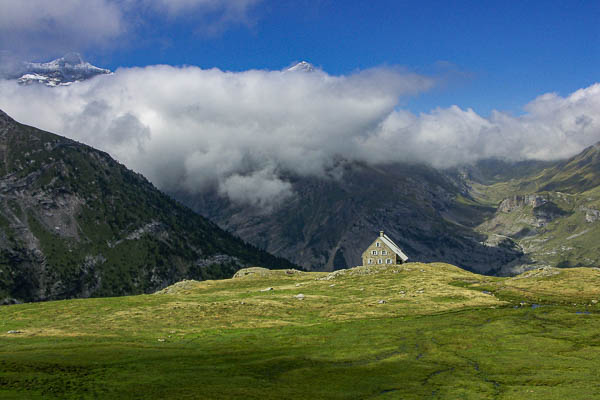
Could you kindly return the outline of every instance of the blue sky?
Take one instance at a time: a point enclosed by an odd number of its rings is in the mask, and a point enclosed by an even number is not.
[[[48,61],[70,51],[80,51],[90,62],[117,72],[54,89],[41,85],[19,86],[14,79],[0,79],[0,108],[21,122],[70,137],[103,150],[145,176],[162,189],[195,193],[210,186],[233,201],[267,207],[293,195],[289,176],[332,176],[342,160],[380,165],[401,162],[419,162],[443,169],[494,157],[511,161],[530,159],[553,160],[568,158],[600,140],[600,1],[463,1],[195,0],[0,0],[0,68],[14,67],[14,60]],[[281,71],[301,59],[321,68],[311,73]]]
[[[140,38],[116,48],[97,52],[85,48],[87,56],[112,69],[122,66],[140,66],[156,64],[191,65],[237,71],[252,69],[279,69],[294,61],[307,60],[331,74],[347,74],[353,71],[383,65],[397,65],[443,80],[436,89],[406,101],[405,106],[416,112],[457,104],[463,108],[471,107],[484,116],[494,109],[519,113],[523,105],[542,93],[555,92],[564,95],[598,81],[600,66],[600,1],[391,1],[386,0],[341,2],[322,0],[284,1],[261,1],[248,9],[249,23],[232,22],[216,33],[207,33],[202,29],[207,17],[183,16],[175,20],[153,16],[151,26],[142,27],[136,33]]]
[[[575,0],[467,1],[399,1],[385,0],[365,1],[299,0],[72,0],[66,2],[54,0],[0,0],[4,12],[0,19],[0,51],[40,61],[56,57],[67,51],[78,51],[94,63],[112,69],[160,64],[189,65],[233,71],[253,69],[280,69],[295,61],[307,60],[333,75],[345,74],[378,66],[398,66],[436,78],[437,84],[429,92],[401,100],[400,105],[414,112],[426,112],[436,107],[458,106],[473,109],[485,117],[494,109],[520,114],[525,104],[543,93],[554,92],[564,95],[597,82],[600,68],[600,2]]]

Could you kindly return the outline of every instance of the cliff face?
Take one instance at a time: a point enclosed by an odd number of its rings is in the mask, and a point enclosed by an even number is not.
[[[144,177],[129,170],[102,152],[62,137],[19,124],[0,111],[0,302],[30,301],[76,297],[103,296],[151,292],[184,278],[202,279],[228,277],[241,267],[252,264],[283,268],[291,265],[288,261],[274,257],[249,245],[225,232],[212,223],[172,200],[152,186]]]

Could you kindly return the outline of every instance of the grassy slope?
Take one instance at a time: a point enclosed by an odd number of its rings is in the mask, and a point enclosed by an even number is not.
[[[320,398],[345,399],[367,398],[559,399],[586,399],[600,397],[600,386],[596,369],[600,362],[600,305],[600,272],[596,269],[538,270],[513,278],[499,278],[476,275],[446,264],[410,264],[389,268],[360,268],[335,273],[287,273],[283,271],[222,281],[188,282],[171,288],[170,293],[116,298],[71,300],[0,307],[0,398],[114,398],[293,399]],[[293,297],[301,292],[306,296],[303,301]],[[6,334],[15,328],[22,334]]]

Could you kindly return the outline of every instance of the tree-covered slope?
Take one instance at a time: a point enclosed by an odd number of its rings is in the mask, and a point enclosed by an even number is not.
[[[243,266],[255,264],[276,268],[291,266],[288,261],[261,251],[224,231],[209,221],[174,201],[159,191],[143,177],[118,163],[107,154],[71,140],[17,123],[0,110],[0,302],[29,301],[78,297],[123,295],[150,292],[184,278],[202,279],[227,277]]]

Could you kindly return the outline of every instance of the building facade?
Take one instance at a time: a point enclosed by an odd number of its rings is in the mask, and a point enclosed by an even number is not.
[[[380,235],[362,254],[362,266],[377,265],[392,265],[401,264],[407,261],[409,259],[392,240],[380,230]]]

